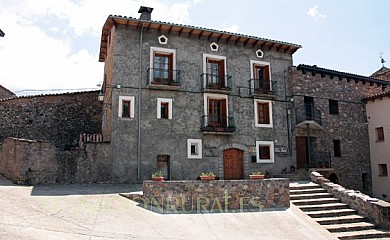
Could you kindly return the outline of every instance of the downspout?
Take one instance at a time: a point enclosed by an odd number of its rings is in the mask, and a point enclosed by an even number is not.
[[[289,104],[287,98],[287,87],[286,74],[286,70],[285,70],[283,75],[284,83],[284,95],[285,99],[286,117],[287,127],[288,145],[288,156],[292,157],[292,142],[290,130],[291,128],[291,116],[290,118],[291,112],[291,108],[290,110],[288,106]]]
[[[139,65],[140,63],[139,71],[139,75],[138,96],[138,131],[137,150],[137,182],[141,182],[141,131],[142,127],[141,120],[141,116],[142,96],[142,52],[143,36],[144,22],[142,22],[142,24],[140,32],[139,55]]]

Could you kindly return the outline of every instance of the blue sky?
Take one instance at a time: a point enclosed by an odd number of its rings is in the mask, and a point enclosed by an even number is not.
[[[390,1],[382,0],[365,1],[361,0],[274,0],[270,1],[260,0],[235,1],[221,0],[150,0],[146,1],[136,0],[0,0],[0,27],[5,33],[5,37],[0,39],[0,84],[21,95],[39,93],[43,93],[47,91],[21,91],[27,89],[45,90],[52,89],[97,89],[96,85],[102,81],[104,64],[98,62],[98,58],[101,29],[108,15],[113,14],[139,17],[138,10],[141,5],[153,7],[152,19],[172,22],[235,32],[299,44],[304,47],[294,54],[294,65],[307,64],[363,75],[369,75],[382,67],[378,53],[382,52],[390,67]]]

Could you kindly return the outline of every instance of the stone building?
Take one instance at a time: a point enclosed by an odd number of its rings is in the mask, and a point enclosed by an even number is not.
[[[365,106],[361,99],[369,95],[381,93],[383,88],[390,84],[388,82],[373,78],[321,68],[316,66],[299,65],[290,69],[292,101],[294,105],[292,114],[294,118],[292,124],[294,144],[294,153],[298,169],[319,168],[327,173],[331,180],[349,188],[355,189],[370,193],[371,187],[370,153],[369,148],[368,132]]]
[[[152,172],[156,170],[162,171],[167,179],[196,179],[202,172],[213,171],[220,179],[239,179],[248,178],[249,173],[255,170],[267,171],[272,174],[279,173],[295,164],[295,158],[292,154],[288,109],[291,104],[288,72],[288,68],[292,66],[292,54],[299,49],[299,45],[267,39],[215,30],[151,20],[152,8],[140,7],[141,18],[110,15],[103,26],[100,48],[100,61],[105,62],[104,73],[103,133],[104,139],[111,142],[113,166],[113,182],[133,182],[150,179]]]
[[[366,106],[368,124],[370,145],[371,170],[372,174],[373,196],[382,199],[386,201],[390,201],[390,179],[389,175],[390,167],[390,113],[390,91],[388,91],[383,93],[370,96],[364,99]]]
[[[14,93],[8,89],[4,87],[1,84],[0,87],[0,99],[8,98],[13,97],[17,96],[14,94],[16,93]]]

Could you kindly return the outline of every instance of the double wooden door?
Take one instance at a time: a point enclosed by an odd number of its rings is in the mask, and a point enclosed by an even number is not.
[[[225,150],[223,155],[224,155],[223,161],[224,165],[224,179],[227,180],[234,180],[243,179],[243,151],[242,151],[238,149],[228,149],[226,150]]]

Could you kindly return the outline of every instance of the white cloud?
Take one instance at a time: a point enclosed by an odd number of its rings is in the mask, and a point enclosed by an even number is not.
[[[235,33],[239,33],[239,26],[236,24],[234,24],[230,26],[223,25],[221,29],[223,31],[225,31]]]
[[[317,21],[319,19],[326,18],[326,15],[322,14],[319,13],[318,8],[320,8],[316,5],[317,6],[314,6],[308,10],[307,15],[308,15],[313,18]]]

